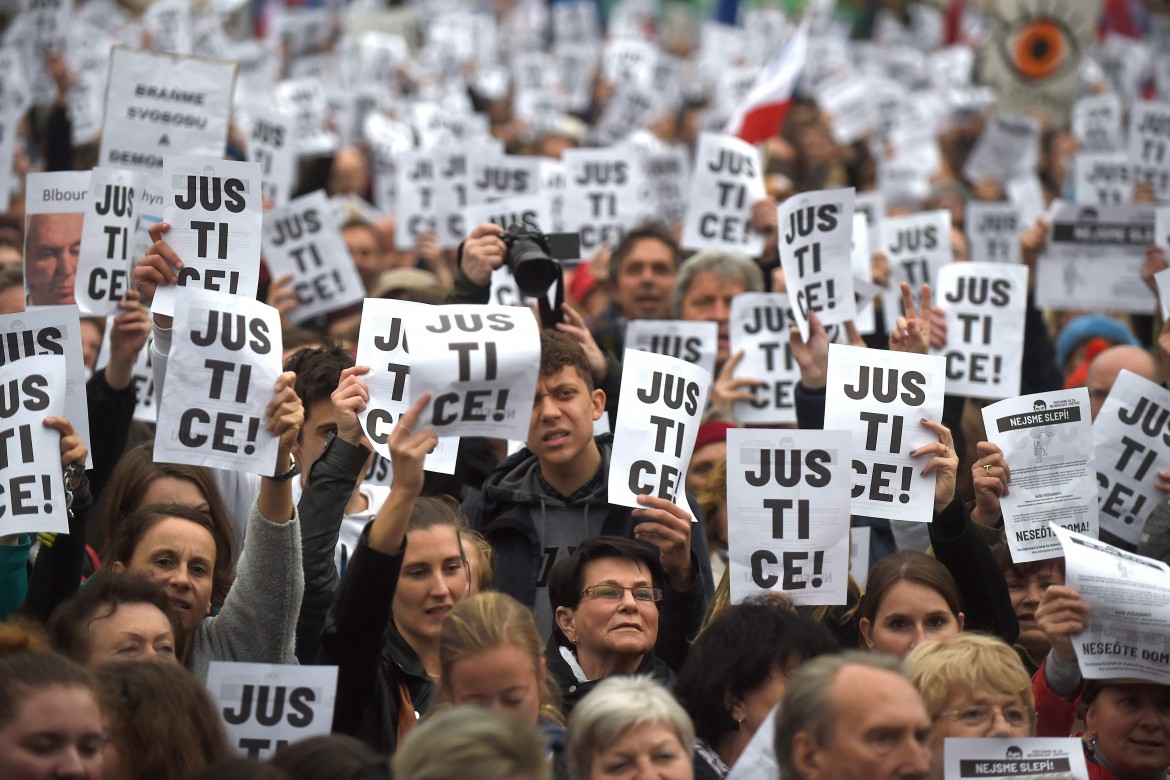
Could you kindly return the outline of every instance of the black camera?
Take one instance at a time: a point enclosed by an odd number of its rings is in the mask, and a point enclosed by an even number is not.
[[[545,295],[550,287],[562,277],[562,269],[559,261],[577,259],[580,255],[580,238],[578,233],[544,234],[532,229],[528,224],[512,223],[500,237],[507,247],[505,263],[512,273],[522,295],[529,297],[540,297]]]

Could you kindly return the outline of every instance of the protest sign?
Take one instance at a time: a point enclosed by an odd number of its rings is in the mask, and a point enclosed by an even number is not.
[[[1023,230],[1019,209],[1011,203],[1001,202],[969,201],[966,208],[965,219],[966,236],[969,244],[969,260],[973,262],[1004,263],[1017,264],[1021,262],[1020,236]]]
[[[150,333],[143,348],[139,350],[131,373],[131,383],[134,388],[136,401],[133,420],[154,424],[157,420],[157,410],[158,400],[153,379],[152,356],[151,349],[154,335]],[[113,317],[109,317],[107,323],[95,365],[95,371],[105,368],[109,363],[111,347],[111,337],[114,326]]]
[[[509,197],[535,194],[539,192],[542,178],[541,173],[541,158],[533,156],[515,156],[511,155],[489,156],[468,158],[468,181],[467,204],[475,204],[489,202]]]
[[[922,418],[941,422],[945,380],[945,360],[940,357],[830,344],[829,353],[824,430],[848,430],[853,439],[853,481],[851,511],[855,515],[930,523],[933,513],[936,474],[924,478],[921,473],[925,461],[913,459],[908,453],[939,439],[933,431],[919,423]]]
[[[435,228],[438,241],[444,249],[456,249],[476,225],[465,223],[464,211],[468,204],[469,161],[482,157],[496,158],[502,155],[501,147],[495,142],[489,143],[465,144],[454,147],[442,147],[431,150],[436,166],[433,187],[436,210]]]
[[[735,429],[727,433],[727,506],[731,600],[738,604],[751,595],[783,590],[797,605],[839,605],[847,603],[852,438],[847,431]]]
[[[304,77],[285,80],[276,85],[275,99],[278,110],[290,117],[293,125],[293,137],[295,148],[299,154],[309,156],[327,155],[334,152],[339,143],[339,137],[327,128],[328,96],[322,79],[304,74]]]
[[[435,159],[430,150],[422,149],[401,154],[397,159],[395,193],[395,251],[412,251],[424,233],[435,230],[436,224],[437,206],[435,198],[435,189],[437,178]]]
[[[84,442],[91,442],[86,387],[87,375],[84,360],[79,313],[75,305],[41,307],[7,315],[0,315],[0,366],[37,355],[63,355],[66,362],[66,375],[64,415]],[[92,451],[87,457],[86,468],[92,468]]]
[[[712,249],[737,252],[754,257],[763,250],[764,236],[751,228],[753,204],[766,197],[759,154],[753,146],[733,136],[702,132],[699,139],[681,243],[687,249],[701,250]]]
[[[108,315],[118,313],[118,302],[123,299],[132,283],[130,276],[134,260],[132,240],[138,228],[136,197],[141,191],[137,172],[98,166],[92,172],[81,237],[76,277],[75,298],[83,315]]]
[[[988,441],[999,447],[1011,472],[1010,490],[1000,498],[1006,536],[1013,561],[1020,563],[1060,556],[1060,546],[1048,527],[1051,520],[1073,531],[1097,537],[1098,523],[1092,429],[1087,390],[1083,387],[1012,398],[984,407],[982,414]]]
[[[407,348],[405,321],[418,313],[425,304],[389,299],[369,298],[364,301],[356,355],[356,364],[370,367],[370,372],[362,377],[368,386],[370,398],[359,420],[376,453],[388,465],[390,461],[389,436],[398,418],[410,408],[410,358]],[[424,459],[424,470],[447,474],[454,473],[459,445],[459,437],[440,437],[436,446]],[[393,473],[383,468],[379,484],[389,484]]]
[[[1081,740],[1073,737],[981,737],[969,738],[947,737],[944,742],[944,777],[950,780],[965,780],[969,778],[984,780],[1090,780]]]
[[[1079,149],[1090,152],[1105,152],[1122,151],[1125,147],[1125,137],[1122,124],[1123,114],[1121,100],[1115,94],[1106,93],[1079,98],[1073,106],[1071,122],[1072,131],[1078,142]]]
[[[653,192],[655,202],[654,219],[668,225],[676,225],[683,222],[688,207],[689,155],[684,146],[676,145],[673,147],[648,153],[645,159],[645,170]]]
[[[192,10],[190,0],[157,0],[148,6],[143,13],[144,39],[148,41],[151,51],[184,54],[192,54]]]
[[[259,163],[190,157],[167,157],[164,162],[163,183],[165,196],[163,218],[171,227],[165,238],[185,265],[178,273],[178,284],[158,287],[151,311],[167,315],[173,314],[176,287],[189,287],[223,292],[254,299],[258,288],[263,210]]]
[[[1170,200],[1170,103],[1140,101],[1132,106],[1130,114],[1129,143],[1129,157],[1134,166],[1135,182],[1148,184],[1153,190],[1158,201],[1165,202]]]
[[[874,332],[876,324],[874,308],[874,300],[881,291],[881,287],[872,282],[872,258],[870,238],[871,232],[867,223],[866,214],[854,212],[852,224],[850,262],[853,276],[854,298],[856,312],[853,321],[860,334],[869,334]]]
[[[90,171],[63,171],[44,173],[30,173],[27,177],[25,193],[24,280],[28,307],[75,303],[75,286],[85,213],[89,199]]]
[[[0,203],[9,204],[15,180],[13,173],[13,163],[17,130],[24,112],[19,112],[13,107],[0,101]],[[0,80],[8,77],[0,73]]]
[[[365,140],[370,149],[370,158],[372,173],[373,199],[379,210],[386,213],[393,213],[396,208],[396,184],[399,155],[409,152],[413,148],[414,142],[413,135],[409,127],[378,112],[368,115],[362,129]]]
[[[266,760],[282,747],[315,736],[331,734],[338,670],[337,666],[306,666],[212,661],[208,671],[207,688],[219,712],[230,742],[237,753],[249,758]]]
[[[1054,524],[1051,531],[1059,538],[1065,558],[1065,585],[1076,591],[1090,608],[1085,630],[1071,638],[1082,675],[1087,679],[1138,678],[1165,685],[1170,683],[1170,567],[1160,561],[1124,551],[1090,537],[1066,530]]]
[[[262,200],[278,206],[285,204],[291,196],[296,177],[297,153],[294,143],[293,133],[294,127],[289,118],[279,113],[273,112],[253,120],[247,148],[247,159],[260,165]]]
[[[541,196],[548,205],[550,216],[550,222],[547,229],[556,232],[563,232],[564,196],[564,181],[565,175],[563,163],[559,160],[549,158],[541,162]]]
[[[1078,152],[1074,159],[1074,201],[1080,205],[1112,205],[1127,204],[1131,202],[1134,188],[1134,168],[1126,152]]]
[[[1122,369],[1092,424],[1092,437],[1097,465],[1098,499],[1101,528],[1131,544],[1137,544],[1150,513],[1167,496],[1157,489],[1159,468],[1165,469],[1165,452],[1170,443],[1170,391],[1128,370]]]
[[[1061,203],[1054,208],[1046,251],[1038,258],[1035,285],[1037,306],[1058,309],[1119,311],[1147,313],[1155,306],[1154,296],[1140,276],[1146,257],[1146,247],[1154,242],[1155,208],[1151,206],[1080,206]]]
[[[689,512],[684,493],[686,475],[711,383],[711,375],[699,366],[673,357],[626,349],[624,354],[619,406],[615,424],[608,485],[609,502],[614,505],[638,508],[637,496],[651,494],[669,500]]]
[[[59,97],[59,90],[55,80],[49,70],[45,59],[53,54],[65,56],[68,42],[68,34],[72,4],[71,0],[20,0],[20,13],[10,32],[20,31],[20,45],[25,53],[25,60],[30,81],[29,86],[33,99],[38,106],[47,106]]]
[[[420,416],[420,425],[430,426],[440,437],[463,434],[525,440],[528,433],[539,363],[540,346],[537,322],[530,309],[497,305],[447,305],[421,309],[406,321],[406,331],[411,350],[411,379],[409,397],[411,404],[426,392],[433,396]]]
[[[60,433],[43,425],[45,417],[65,417],[66,359],[58,354],[43,354],[26,357],[14,363],[6,362],[0,367],[0,507],[0,535],[29,532],[69,533],[69,526],[62,473]]]
[[[1000,399],[1019,395],[1020,389],[1027,296],[1028,269],[1025,265],[967,262],[950,264],[939,268],[936,299],[945,312],[948,344],[936,353],[944,355],[947,362],[947,392],[953,395],[990,399]]]
[[[300,322],[351,305],[365,298],[366,289],[335,222],[324,191],[318,190],[269,211],[263,223],[263,245],[267,262],[274,279],[290,272],[294,275],[292,284],[300,304],[289,313],[293,322]]]
[[[887,331],[893,331],[898,316],[904,313],[900,289],[902,281],[909,284],[917,304],[922,283],[935,284],[938,269],[954,260],[951,239],[951,227],[950,212],[946,210],[935,210],[899,217],[887,217],[882,220],[880,250],[886,254],[889,271],[887,289],[883,296],[883,307]]]
[[[111,55],[99,164],[139,170],[162,169],[164,155],[182,154],[197,157],[221,158],[225,150],[237,64],[188,56],[147,52],[115,47]]]
[[[802,338],[807,340],[809,332],[808,312],[816,312],[823,323],[842,323],[853,319],[856,313],[853,286],[852,251],[854,190],[850,189],[820,190],[791,196],[780,204],[778,211],[779,254],[790,298],[794,304],[792,312]]]
[[[463,210],[462,221],[467,227],[468,235],[479,224],[494,224],[506,229],[512,225],[517,224],[529,230],[542,233],[548,231],[552,220],[549,200],[543,195],[534,195],[510,197],[490,202],[469,205]]]
[[[867,526],[850,527],[849,573],[862,589],[866,589],[869,567],[872,529]]]
[[[643,185],[642,163],[636,150],[628,148],[570,149],[564,151],[565,177],[564,226],[567,231],[580,233],[582,258],[592,258],[603,243],[615,247],[627,230],[649,215]]]
[[[854,214],[864,214],[869,231],[869,246],[876,251],[881,245],[881,224],[886,215],[885,208],[885,199],[881,191],[877,190],[868,191],[855,193],[854,204]]]
[[[994,116],[985,127],[963,168],[963,175],[968,181],[977,182],[988,180],[1004,182],[1018,174],[1034,170],[1038,161],[1040,138],[1040,124],[1034,117],[1001,113]]]
[[[734,405],[735,418],[744,423],[791,423],[796,421],[794,392],[801,375],[792,357],[789,341],[789,332],[794,320],[787,293],[769,293],[743,292],[732,299],[729,326],[729,351],[733,355],[743,352],[743,357],[735,368],[734,376],[753,379],[761,383],[752,388],[756,397],[751,401],[737,401]]]
[[[674,320],[628,320],[624,343],[626,348],[674,357],[698,365],[714,377],[718,346],[718,324],[714,322],[701,322]]]
[[[867,134],[874,131],[879,123],[877,104],[874,100],[872,81],[858,73],[851,73],[818,86],[817,103],[831,119],[830,127],[834,140],[840,144],[850,144],[861,139]]]
[[[173,329],[173,339],[160,406],[154,452],[155,461],[207,466],[272,476],[275,471],[280,440],[266,429],[266,408],[281,370],[282,336],[279,314],[275,309],[252,299],[187,286],[177,293]]]
[[[1161,316],[1163,322],[1170,318],[1170,268],[1157,272],[1154,276],[1160,306]]]

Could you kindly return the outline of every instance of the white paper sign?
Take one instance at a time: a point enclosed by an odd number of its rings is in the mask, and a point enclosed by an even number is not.
[[[200,158],[167,156],[164,164],[163,183],[165,195],[163,218],[171,227],[165,238],[185,265],[178,273],[178,286],[224,292],[246,298],[255,298],[258,286],[263,212],[259,163]],[[158,288],[152,307],[153,312],[169,315],[173,313],[176,286],[169,285]]]
[[[296,176],[297,153],[293,136],[294,126],[289,118],[277,112],[253,120],[247,148],[247,159],[260,164],[262,195],[263,200],[274,205],[283,205],[291,196]]]
[[[154,424],[157,420],[158,399],[153,377],[151,349],[154,334],[149,334],[143,348],[138,352],[131,376],[131,382],[135,390],[136,403],[133,416],[133,420]],[[111,347],[111,337],[114,325],[112,317],[108,317],[106,326],[94,370],[100,370],[108,365]]]
[[[976,779],[981,780],[1090,780],[1081,739],[1068,737],[1062,738],[1045,738],[989,737],[967,738],[947,737],[944,742],[944,776],[950,780]]]
[[[1066,528],[1095,537],[1099,534],[1092,435],[1087,391],[1084,387],[1012,398],[985,407],[982,412],[988,441],[999,447],[1011,471],[1010,491],[1000,499],[1006,535],[1013,561],[1020,563],[1060,556],[1060,548],[1049,527],[1051,520]]]
[[[89,198],[90,171],[65,171],[44,173],[30,173],[27,178],[25,197],[25,223],[24,268],[26,300],[29,307],[75,303],[75,287],[85,212]]]
[[[468,235],[479,224],[494,224],[506,229],[513,224],[518,224],[534,232],[543,233],[551,229],[552,218],[549,202],[545,195],[534,195],[510,197],[494,201],[470,205],[463,210],[462,223],[467,226]]]
[[[395,250],[400,251],[412,251],[424,233],[435,230],[437,210],[435,191],[437,180],[436,163],[431,151],[423,149],[404,153],[398,157],[396,166],[395,207],[396,213],[395,236]]]
[[[916,303],[920,303],[919,296],[922,283],[934,285],[939,268],[953,261],[950,212],[946,210],[934,210],[906,216],[884,218],[881,223],[882,241],[880,245],[888,260],[889,278],[887,291],[883,295],[883,309],[888,331],[893,331],[897,316],[903,313],[900,285],[903,281],[909,284]]]
[[[1122,125],[1123,110],[1120,98],[1110,93],[1087,96],[1077,100],[1073,107],[1071,122],[1072,131],[1079,143],[1079,148],[1086,151],[1097,152],[1122,151],[1125,147],[1125,138]]]
[[[371,394],[365,413],[359,420],[376,453],[381,456],[388,465],[390,461],[389,436],[399,417],[410,408],[410,357],[407,350],[405,321],[427,304],[389,299],[368,298],[364,302],[357,346],[356,364],[370,366],[370,372],[363,377]],[[432,472],[454,474],[459,445],[459,437],[440,437],[436,446],[424,459],[424,469]],[[392,472],[387,472],[378,483],[389,485]]]
[[[337,666],[304,666],[212,661],[208,672],[207,687],[217,707],[231,743],[239,754],[253,759],[266,760],[282,747],[315,736],[324,736],[331,733],[338,672]]]
[[[431,149],[436,164],[434,188],[437,213],[436,218],[436,234],[442,248],[456,248],[470,233],[476,224],[465,221],[464,212],[470,201],[469,196],[470,160],[482,158],[497,158],[502,156],[502,148],[496,141],[485,143],[469,144]]]
[[[164,155],[184,155],[218,158],[224,156],[237,64],[195,57],[137,51],[116,47],[112,51],[100,156],[100,165],[143,170],[162,169]]]
[[[421,423],[430,427],[440,436],[469,435],[526,440],[528,432],[540,358],[538,325],[531,311],[525,308],[494,305],[446,305],[426,308],[406,321],[407,340],[411,347],[411,380],[409,398],[412,403],[426,392],[433,396],[421,414]]]
[[[207,466],[272,476],[275,472],[279,439],[267,430],[266,408],[273,395],[275,383],[281,372],[282,334],[278,312],[270,306],[242,297],[187,286],[177,293],[173,329],[173,340],[160,407],[154,452],[155,461]]]
[[[711,382],[711,375],[705,369],[677,358],[628,349],[624,354],[619,406],[615,425],[608,486],[610,504],[638,508],[637,495],[651,494],[667,499],[689,512],[684,493],[686,475]]]
[[[763,251],[764,236],[751,228],[752,204],[766,197],[759,154],[754,147],[735,137],[703,132],[700,136],[681,242],[682,247],[697,250],[713,249],[737,252],[755,257]]]
[[[348,306],[364,299],[366,290],[333,218],[333,214],[323,190],[318,190],[269,211],[263,222],[263,244],[267,263],[274,278],[289,273],[294,274],[293,286],[300,304],[289,314],[294,321],[299,322]]]
[[[1132,544],[1137,544],[1150,513],[1167,496],[1157,489],[1158,469],[1166,470],[1170,443],[1170,391],[1128,370],[1122,370],[1099,411],[1092,428],[1094,448],[1097,466],[1098,502],[1102,529]]]
[[[69,529],[62,474],[60,438],[58,432],[43,425],[45,417],[64,416],[67,362],[63,356],[46,354],[27,357],[14,363],[5,362],[0,369],[0,385],[8,389],[0,406],[0,443],[4,444],[0,464],[0,535],[39,531],[67,533]]]
[[[1019,209],[1011,203],[1000,202],[971,201],[967,203],[964,223],[969,244],[969,260],[973,262],[1004,263],[1017,264],[1021,262],[1020,236],[1023,228]]]
[[[580,233],[582,258],[592,258],[604,242],[614,248],[627,230],[649,215],[644,194],[642,163],[635,149],[627,148],[569,149],[564,152],[565,176],[564,225],[567,231]]]
[[[1076,204],[1093,205],[1118,205],[1132,202],[1134,183],[1134,168],[1126,152],[1078,152],[1074,159],[1074,195]]]
[[[727,505],[731,599],[734,604],[759,593],[782,590],[798,605],[845,605],[848,577],[852,438],[846,431],[737,429],[727,431]]]
[[[1076,591],[1091,608],[1085,630],[1071,638],[1080,669],[1085,679],[1139,678],[1165,685],[1170,681],[1170,565],[1121,550],[1087,536],[1071,532],[1054,525],[1051,530],[1059,537],[1065,558],[1066,572],[1065,584]]]
[[[1036,305],[1058,309],[1119,311],[1147,313],[1155,306],[1154,295],[1140,277],[1146,257],[1146,247],[1154,242],[1155,210],[1152,206],[1079,206],[1060,204],[1053,213],[1047,251],[1038,258],[1036,277]]]
[[[91,442],[86,390],[86,376],[78,311],[75,305],[41,307],[23,312],[0,316],[0,366],[38,355],[63,355],[66,363],[66,381],[64,414],[84,442]],[[87,456],[86,468],[92,468],[92,453]]]
[[[131,283],[133,239],[138,227],[137,197],[141,194],[141,185],[135,171],[97,166],[92,172],[89,197],[86,206],[77,270],[75,296],[81,312],[87,315],[109,315],[118,313],[118,302],[124,298]]]
[[[1020,389],[1027,296],[1028,268],[1024,265],[966,262],[949,264],[939,269],[935,301],[944,309],[947,329],[947,346],[939,351],[947,360],[947,389],[949,394],[975,398],[1000,399],[1019,395]]]
[[[1002,182],[1012,178],[1017,174],[1031,171],[1036,167],[1040,140],[1040,122],[1033,117],[1000,113],[989,121],[971,153],[962,172],[968,181],[977,182],[989,179]]]
[[[743,352],[744,356],[736,367],[734,376],[756,380],[761,383],[753,388],[756,398],[751,401],[737,401],[734,405],[735,418],[743,423],[791,423],[796,421],[794,392],[800,377],[799,368],[792,357],[789,340],[789,330],[794,320],[787,293],[768,293],[746,292],[732,298],[729,326],[730,354]]]
[[[532,195],[540,192],[541,177],[541,158],[533,156],[522,156],[502,155],[498,156],[474,157],[468,160],[468,181],[467,204],[483,203],[518,196]]]
[[[935,433],[918,422],[923,418],[941,422],[945,380],[945,360],[939,357],[830,344],[826,394],[825,430],[849,430],[853,438],[852,514],[906,521],[928,522],[932,521],[936,475],[921,476],[924,460],[911,458],[908,453],[939,439]]]
[[[1158,201],[1163,202],[1170,201],[1170,103],[1140,101],[1132,106],[1130,116],[1129,150],[1130,160],[1135,165],[1135,182],[1148,184],[1153,189]]]
[[[627,324],[624,343],[626,348],[674,357],[696,364],[714,376],[718,347],[718,324],[714,322],[702,322],[671,320],[630,320]]]
[[[843,189],[813,191],[792,196],[780,204],[778,211],[779,254],[789,294],[794,303],[793,314],[802,338],[808,340],[808,312],[816,312],[823,323],[841,323],[854,319],[856,312],[853,285],[852,250],[853,238],[853,188]]]
[[[850,547],[849,572],[864,592],[867,585],[868,573],[870,566],[870,553],[872,530],[869,526],[858,526],[850,529]]]

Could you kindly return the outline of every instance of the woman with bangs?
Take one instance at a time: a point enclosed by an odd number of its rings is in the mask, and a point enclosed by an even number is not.
[[[1002,569],[1011,600],[1012,606],[1019,623],[1019,635],[1015,645],[1028,672],[1034,674],[1052,647],[1036,618],[1036,613],[1045,594],[1050,587],[1065,585],[1065,563],[1064,556],[1015,564],[1009,551],[1003,558]]]
[[[468,594],[470,573],[460,534],[466,525],[458,505],[452,500],[420,497],[424,478],[423,459],[438,441],[431,429],[414,430],[430,394],[420,398],[392,429],[389,442],[395,468],[391,493],[373,521],[366,527],[347,566],[321,637],[321,661],[339,667],[333,731],[355,736],[384,752],[391,752],[435,705],[443,671],[440,659],[440,631],[452,608]],[[370,395],[363,380],[351,375],[337,392],[349,401],[342,405],[355,414],[362,412]]]
[[[944,642],[931,641],[918,645],[906,658],[909,679],[918,690],[931,717],[932,725],[930,736],[932,780],[943,780],[946,738],[1011,737],[1035,736],[1036,714],[1030,677],[1014,649],[998,638],[978,633],[965,633]]]

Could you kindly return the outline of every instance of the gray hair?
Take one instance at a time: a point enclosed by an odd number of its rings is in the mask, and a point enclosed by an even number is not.
[[[679,268],[671,298],[671,314],[675,319],[680,316],[682,303],[697,275],[710,270],[721,280],[739,281],[746,291],[759,292],[764,290],[764,281],[762,271],[757,263],[746,255],[714,250],[707,250],[696,254],[684,261]]]
[[[465,780],[470,774],[479,780],[552,780],[551,767],[547,759],[548,741],[535,726],[480,707],[461,706],[447,709],[425,720],[399,747],[392,761],[394,776],[408,780]]]
[[[817,745],[824,745],[830,740],[837,716],[833,686],[837,677],[844,668],[851,666],[861,666],[894,673],[905,678],[904,666],[899,658],[885,654],[852,650],[838,654],[820,656],[802,665],[792,678],[780,703],[775,722],[774,747],[782,778],[796,778],[801,777],[795,766],[792,745],[794,736],[801,731],[809,732]]]
[[[567,738],[567,762],[570,776],[574,778],[588,778],[590,774],[594,751],[616,742],[623,731],[649,723],[657,723],[674,729],[686,752],[688,763],[694,751],[694,730],[690,717],[673,696],[660,684],[646,676],[618,676],[605,679],[574,708],[569,720]]]

